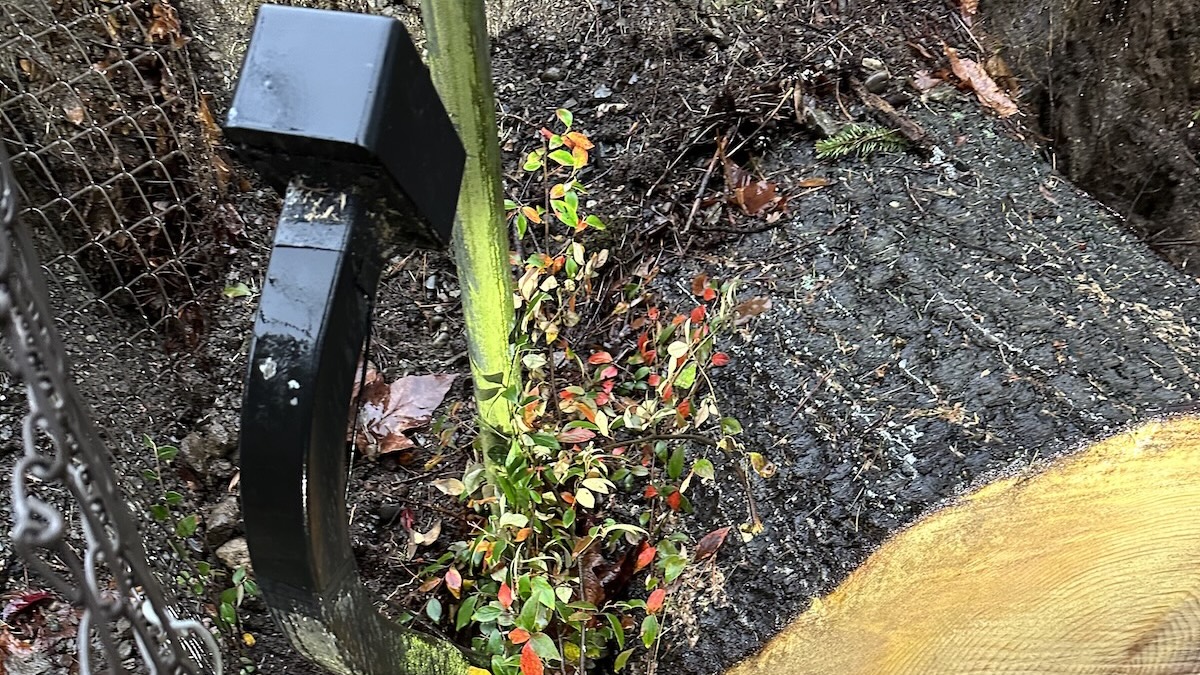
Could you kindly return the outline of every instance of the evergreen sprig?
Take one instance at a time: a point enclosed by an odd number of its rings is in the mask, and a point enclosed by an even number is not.
[[[881,127],[849,124],[834,135],[826,139],[819,140],[816,144],[817,157],[821,159],[842,157],[855,152],[861,157],[878,152],[902,150],[906,144],[905,139],[895,131]]]

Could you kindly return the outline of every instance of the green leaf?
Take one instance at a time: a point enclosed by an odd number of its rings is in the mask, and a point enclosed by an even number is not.
[[[742,426],[736,418],[730,417],[725,417],[721,419],[721,429],[724,434],[731,435],[735,435],[740,434],[743,430]]]
[[[155,505],[150,505],[149,510],[152,518],[158,522],[164,522],[169,516],[169,510],[167,506],[160,504],[153,504]]]
[[[614,662],[614,671],[620,671],[624,669],[635,650],[631,648],[620,653],[616,658]]]
[[[471,620],[475,612],[475,608],[479,600],[480,596],[476,595],[472,595],[464,600],[457,612],[456,619],[456,630],[462,630]]]
[[[667,472],[671,480],[678,480],[682,474],[685,462],[685,456],[683,446],[681,445],[675,448],[670,457],[667,463]]]
[[[518,528],[522,528],[528,525],[529,521],[528,516],[522,514],[511,512],[506,512],[501,515],[498,522],[498,526],[502,528],[510,526]]]
[[[523,238],[527,233],[529,222],[527,217],[522,214],[518,214],[515,220],[517,230],[518,238]]]
[[[652,647],[658,636],[659,632],[659,624],[656,616],[651,614],[646,616],[641,625],[641,639],[644,646],[648,649]]]
[[[555,594],[553,589],[548,580],[544,577],[534,577],[532,580],[532,588],[533,598],[542,605],[550,609],[555,608]]]
[[[714,467],[711,461],[707,459],[702,458],[695,461],[693,465],[693,470],[695,474],[703,479],[713,480],[715,474]]]
[[[180,520],[176,527],[176,533],[178,537],[185,538],[192,536],[195,532],[198,526],[198,518],[194,513]]]
[[[676,580],[686,567],[687,563],[687,559],[680,555],[666,556],[663,560],[665,582],[669,583]]]
[[[231,604],[223,603],[220,606],[219,611],[222,622],[229,626],[233,626],[237,624],[236,608]]]
[[[498,604],[489,604],[475,610],[472,616],[472,620],[481,623],[495,622],[504,611]]]
[[[544,151],[540,149],[530,153],[527,157],[523,167],[524,170],[530,172],[536,171],[542,168],[542,156],[544,155]]]
[[[576,519],[576,512],[573,508],[568,510],[562,515],[563,528],[570,528],[574,523]]]
[[[519,207],[518,203],[510,199],[503,199],[503,206],[504,210],[509,211],[515,210]]]
[[[558,450],[562,448],[555,435],[551,433],[541,432],[536,432],[528,434],[534,444],[554,450]]]
[[[544,633],[538,632],[531,635],[530,641],[536,653],[542,658],[548,660],[556,660],[561,661],[561,656],[553,640]]]
[[[624,649],[625,643],[625,632],[619,616],[615,614],[606,614],[611,627],[612,627],[613,635],[617,642],[618,649]]]
[[[549,153],[549,159],[562,166],[575,168],[575,160],[571,153],[563,149],[559,149]]]
[[[169,462],[173,461],[179,452],[177,447],[168,445],[163,446],[158,446],[156,449],[156,456],[160,461]]]
[[[584,222],[591,228],[602,231],[606,229],[606,225],[598,216],[590,215],[586,217]]]
[[[525,601],[518,616],[515,621],[516,625],[531,633],[536,632],[538,628],[537,622],[540,604],[531,598]]]
[[[168,506],[177,506],[183,501],[183,495],[175,491],[168,491],[164,493],[164,499]]]
[[[441,602],[436,598],[430,598],[425,607],[425,612],[430,619],[436,623],[440,622],[443,612],[443,608]]]
[[[556,109],[556,116],[561,123],[569,130],[573,124],[573,113],[565,108]]]
[[[675,386],[680,389],[687,389],[691,388],[695,381],[697,373],[697,365],[693,362],[689,362],[679,373],[675,382]]]
[[[246,572],[245,567],[238,567],[233,573],[231,577],[231,582],[236,585],[241,584],[246,578]]]
[[[225,287],[222,292],[224,296],[230,299],[245,297],[252,295],[252,292],[245,283],[239,282],[237,284]]]

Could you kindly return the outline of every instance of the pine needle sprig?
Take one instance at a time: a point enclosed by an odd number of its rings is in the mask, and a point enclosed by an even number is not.
[[[849,124],[831,137],[817,141],[816,148],[818,159],[839,158],[855,152],[861,157],[880,152],[891,152],[903,150],[906,145],[905,139],[896,131],[876,126]]]

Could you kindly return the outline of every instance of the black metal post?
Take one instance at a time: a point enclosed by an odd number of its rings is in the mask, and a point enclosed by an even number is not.
[[[388,257],[407,248],[444,244],[451,225],[465,155],[425,70],[401,24],[389,18],[265,5],[260,12],[225,131],[271,182],[288,185],[255,326],[243,406],[240,444],[244,517],[254,571],[275,619],[301,653],[334,672],[357,675],[469,673],[469,659],[451,643],[399,627],[378,613],[360,581],[350,545],[346,513],[347,423],[354,373],[367,333],[380,270]]]

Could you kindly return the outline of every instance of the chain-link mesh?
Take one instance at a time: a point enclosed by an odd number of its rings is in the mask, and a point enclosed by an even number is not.
[[[172,520],[151,517],[169,490],[182,513],[199,511],[198,499],[142,445],[143,434],[173,441],[186,435],[211,401],[212,392],[194,392],[206,364],[201,344],[208,330],[214,298],[220,295],[217,267],[236,236],[237,217],[221,199],[230,174],[215,145],[218,130],[192,75],[187,43],[176,9],[165,0],[0,0],[0,135],[11,154],[15,179],[4,182],[6,218],[0,226],[0,319],[4,321],[7,376],[0,375],[0,470],[13,472],[14,548],[75,610],[55,619],[56,633],[77,632],[77,657],[57,659],[46,672],[213,673],[220,659],[204,597],[195,587],[208,554],[198,534],[177,531]],[[52,642],[26,633],[23,643],[44,647]],[[11,580],[17,567],[7,561],[2,572]]]

